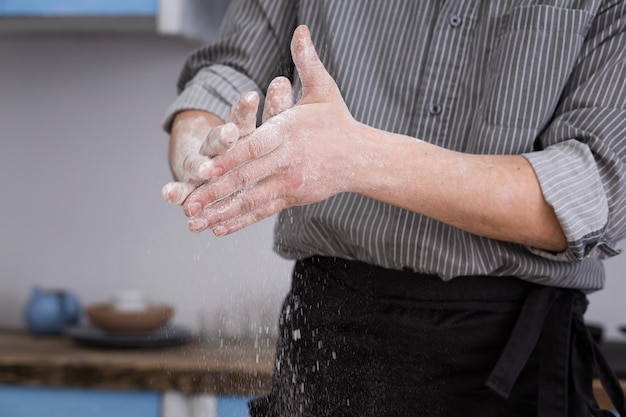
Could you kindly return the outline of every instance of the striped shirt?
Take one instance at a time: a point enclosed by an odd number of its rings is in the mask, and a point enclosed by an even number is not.
[[[223,23],[219,41],[191,53],[179,78],[179,97],[169,108],[165,128],[175,113],[185,109],[205,109],[225,118],[231,105],[247,90],[262,92],[276,75],[290,76],[299,87],[288,50],[291,36],[297,24],[307,24],[321,59],[339,87],[354,118],[376,128],[415,137],[449,149],[476,154],[521,154],[532,164],[547,202],[553,207],[570,244],[565,252],[556,254],[516,244],[479,237],[421,215],[355,194],[342,193],[319,203],[287,209],[279,214],[275,228],[275,251],[291,260],[316,254],[354,259],[394,269],[407,269],[438,276],[445,280],[466,275],[513,276],[546,285],[594,290],[601,288],[605,282],[602,259],[619,253],[615,245],[626,234],[624,163],[626,148],[626,4],[616,0],[500,0],[496,1],[364,0],[233,0]]]

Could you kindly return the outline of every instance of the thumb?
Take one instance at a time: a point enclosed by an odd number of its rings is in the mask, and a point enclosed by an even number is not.
[[[301,80],[302,86],[302,98],[299,103],[306,103],[324,101],[334,97],[341,99],[341,95],[335,82],[325,68],[318,56],[310,36],[307,26],[302,25],[297,27],[294,33],[291,44],[291,51],[293,60]]]

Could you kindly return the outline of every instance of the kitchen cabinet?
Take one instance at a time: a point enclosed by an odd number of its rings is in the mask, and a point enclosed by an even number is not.
[[[247,403],[251,397],[235,396],[216,396],[209,401],[204,401],[208,406],[200,410],[197,406],[193,411],[186,409],[183,413],[173,412],[166,412],[165,397],[162,393],[155,391],[141,391],[103,390],[68,388],[31,387],[21,386],[0,386],[0,409],[3,417],[31,417],[35,416],[56,417],[135,417],[139,416],[146,417],[190,416],[195,417],[245,417],[249,416]]]
[[[53,1],[47,0],[0,0],[0,15],[5,16],[69,16],[106,15],[136,15],[155,16],[157,12],[157,0],[57,0]]]
[[[73,34],[98,33],[157,33],[158,0],[58,0],[54,1],[46,0],[0,0],[0,35],[67,33]]]
[[[221,21],[230,0],[54,0],[0,0],[0,34],[16,34],[25,33],[29,34],[48,33],[95,33],[110,32],[159,34],[185,37],[203,41],[209,41],[214,39]]]
[[[9,386],[0,386],[0,408],[4,417],[31,417],[35,416],[60,417],[88,416],[93,417],[124,417],[147,416],[160,417],[160,393],[147,391],[143,392],[137,392],[60,388]]]

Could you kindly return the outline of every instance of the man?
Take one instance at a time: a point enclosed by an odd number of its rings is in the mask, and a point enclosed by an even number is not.
[[[234,1],[224,22],[220,41],[191,55],[178,83],[182,94],[170,109],[166,127],[171,129],[170,163],[177,181],[164,187],[165,200],[182,203],[192,231],[211,229],[217,235],[228,234],[280,211],[275,231],[275,251],[297,261],[291,290],[283,308],[272,393],[250,405],[253,415],[585,416],[610,414],[598,410],[590,390],[594,371],[606,381],[611,379],[581,320],[586,304],[584,292],[600,289],[605,279],[601,259],[617,254],[615,245],[626,233],[623,154],[626,136],[625,75],[626,7],[623,2],[603,1],[545,4],[541,2],[423,2],[263,1]],[[622,391],[608,383],[617,410],[624,410]],[[255,124],[261,94],[265,95],[261,126]],[[300,98],[293,106],[290,81],[290,77]],[[286,52],[290,41],[293,64]]]

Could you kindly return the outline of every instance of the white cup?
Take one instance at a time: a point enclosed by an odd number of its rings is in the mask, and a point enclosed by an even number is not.
[[[112,306],[115,310],[124,311],[140,311],[145,310],[148,306],[148,301],[145,292],[138,290],[126,289],[124,290],[119,290],[114,292],[112,296]]]

